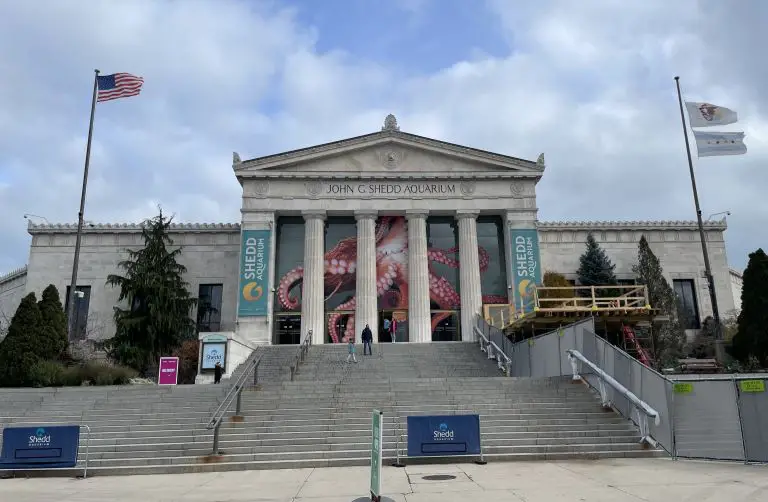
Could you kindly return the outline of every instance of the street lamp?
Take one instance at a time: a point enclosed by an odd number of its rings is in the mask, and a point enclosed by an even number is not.
[[[718,212],[710,215],[707,220],[707,221],[711,221],[713,217],[720,215],[724,215],[728,216],[732,215],[730,211],[721,211],[723,212]]]
[[[29,213],[25,213],[23,216],[23,218],[28,220],[31,217],[38,218],[43,220],[47,223],[45,224],[50,224],[50,223],[47,218],[46,218],[43,216],[41,216]]]

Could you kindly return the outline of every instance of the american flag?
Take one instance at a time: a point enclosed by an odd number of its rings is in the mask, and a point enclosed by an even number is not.
[[[135,76],[127,73],[118,73],[110,75],[97,76],[98,93],[97,102],[107,101],[120,98],[134,96],[139,94],[144,81],[142,77]]]

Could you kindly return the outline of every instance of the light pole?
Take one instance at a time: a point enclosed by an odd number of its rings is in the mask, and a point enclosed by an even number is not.
[[[41,216],[29,213],[25,213],[23,216],[23,218],[29,220],[30,217],[38,218],[44,220],[46,224],[50,224],[49,220],[43,216]]]
[[[720,215],[724,215],[728,216],[732,215],[730,211],[723,211],[721,212],[714,213],[710,215],[709,216],[707,220],[707,221],[711,221],[713,217]]]

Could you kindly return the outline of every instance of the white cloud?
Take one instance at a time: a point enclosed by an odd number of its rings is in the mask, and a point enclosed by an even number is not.
[[[744,26],[760,26],[758,20],[704,1],[697,12],[689,3],[548,0],[529,4],[489,1],[510,48],[506,58],[476,54],[432,74],[413,76],[375,61],[355,59],[344,48],[320,54],[314,42],[324,34],[309,26],[300,26],[292,9],[234,1],[184,1],[80,2],[0,2],[0,45],[13,49],[0,52],[0,89],[0,250],[0,272],[25,263],[28,242],[22,213],[41,214],[54,221],[74,221],[77,215],[93,66],[106,72],[129,71],[146,77],[141,97],[98,105],[86,219],[97,221],[136,221],[153,214],[158,203],[182,221],[239,221],[240,192],[230,167],[232,150],[250,157],[376,131],[387,113],[395,112],[404,131],[533,159],[544,150],[549,168],[538,188],[542,219],[693,219],[693,209],[673,78],[679,71],[687,97],[719,102],[739,110],[750,151],[747,156],[696,161],[704,215],[730,209],[729,252],[731,261],[743,267],[746,253],[765,243],[764,221],[768,220],[768,204],[763,192],[768,183],[768,130],[763,92],[768,76],[765,65],[748,51],[766,40],[766,34],[743,34]],[[423,2],[404,3],[402,8],[423,15]],[[706,8],[720,15],[717,22],[701,19]]]

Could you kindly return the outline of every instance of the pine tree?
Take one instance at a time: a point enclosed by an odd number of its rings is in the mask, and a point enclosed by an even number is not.
[[[177,261],[181,253],[181,248],[171,249],[173,242],[168,235],[172,218],[165,218],[160,210],[159,215],[148,221],[141,230],[145,246],[139,250],[126,250],[128,259],[118,263],[125,275],[109,275],[106,284],[120,288],[119,301],[128,303],[128,308],[115,307],[116,335],[104,345],[112,359],[146,374],[148,370],[158,363],[160,355],[169,355],[185,341],[194,338],[195,324],[190,314],[197,300],[191,297],[187,289],[188,284],[182,278],[187,269]]]
[[[732,354],[740,361],[747,362],[752,358],[756,359],[762,367],[768,366],[768,256],[761,248],[749,255],[748,265],[744,272],[741,301],[741,311],[738,317],[738,330],[733,339]]]
[[[38,338],[39,354],[42,359],[49,360],[56,360],[62,358],[66,351],[68,344],[68,336],[67,321],[57,288],[51,284],[43,291],[41,300],[38,303],[41,316],[41,323]]]
[[[602,286],[617,285],[618,282],[614,273],[615,267],[605,252],[596,241],[591,232],[587,236],[586,249],[580,258],[580,265],[577,273],[580,286]],[[616,296],[618,291],[614,289],[596,290],[596,295],[604,297]]]
[[[650,307],[658,310],[660,315],[668,316],[670,320],[660,328],[653,331],[651,336],[655,360],[660,367],[670,364],[675,364],[677,359],[681,354],[683,345],[685,341],[685,334],[679,323],[679,308],[677,298],[671,286],[664,276],[659,260],[650,248],[645,236],[641,236],[638,247],[638,263],[632,267],[637,279],[638,284],[647,286]]]
[[[12,319],[6,336],[0,344],[0,385],[17,387],[29,384],[28,377],[31,368],[41,359],[37,353],[36,336],[42,323],[42,318],[34,293],[30,293],[23,298]]]

